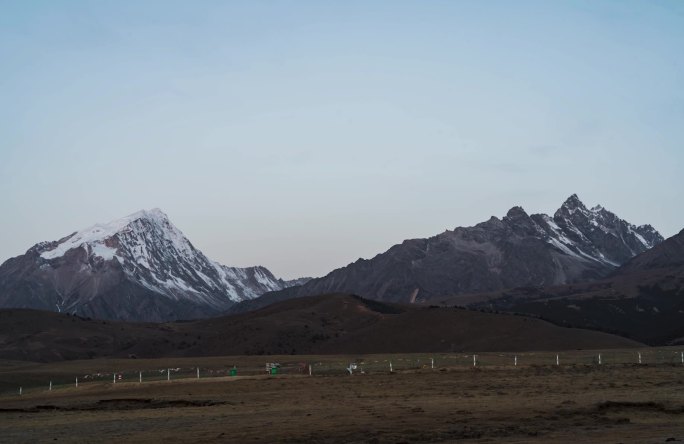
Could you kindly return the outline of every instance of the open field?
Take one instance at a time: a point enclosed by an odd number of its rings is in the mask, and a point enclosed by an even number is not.
[[[141,360],[93,360],[40,364],[5,362],[0,369],[0,380],[6,389],[21,382],[28,387],[22,396],[5,390],[0,399],[0,442],[125,442],[419,442],[441,442],[459,440],[510,442],[663,442],[674,439],[684,440],[684,370],[678,350],[664,349],[577,351],[560,353],[561,365],[555,365],[555,352],[520,353],[518,367],[511,362],[515,354],[478,354],[478,367],[472,367],[472,355],[411,355],[230,357]],[[116,384],[104,379],[78,385],[55,384],[54,390],[32,384],[45,379],[102,372],[113,368],[127,376]],[[163,374],[139,384],[131,375],[150,374],[163,368],[190,368],[193,364],[207,371],[199,380],[179,371],[167,382]],[[237,365],[239,375],[207,377],[208,369],[227,369]],[[275,376],[266,375],[264,362],[281,362],[283,373]],[[351,377],[343,367],[357,361],[358,371]],[[644,364],[617,362],[635,358],[640,351]],[[299,369],[311,363],[314,375]],[[391,359],[395,373],[384,367]],[[602,365],[595,362],[598,353],[602,353]],[[430,356],[435,358],[436,366],[432,370]]]

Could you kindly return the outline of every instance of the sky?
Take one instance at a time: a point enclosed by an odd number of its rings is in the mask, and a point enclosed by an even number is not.
[[[590,207],[599,203],[635,225],[650,223],[666,237],[684,229],[684,1],[320,1],[115,1],[0,0],[0,262],[23,253],[38,241],[55,240],[84,227],[122,217],[141,209],[161,208],[194,245],[211,258],[229,266],[265,265],[279,277],[319,276],[362,257],[369,258],[408,238],[427,237],[458,226],[470,226],[519,204],[529,212],[552,213],[574,192]]]

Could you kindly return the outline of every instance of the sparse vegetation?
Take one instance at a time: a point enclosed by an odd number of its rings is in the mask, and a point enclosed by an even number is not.
[[[473,441],[560,442],[585,442],[659,442],[684,435],[684,401],[678,367],[643,365],[577,365],[567,366],[543,365],[478,368],[458,367],[417,368],[379,373],[330,376],[316,376],[321,366],[314,365],[314,377],[261,375],[165,381],[162,376],[150,384],[98,382],[77,389],[72,386],[3,397],[0,401],[0,433],[7,442],[81,442],[84,436],[98,436],[131,442],[185,441],[276,442],[372,442],[376,443]],[[257,363],[283,361],[286,356],[264,358],[206,357],[199,365],[221,365],[225,370],[238,361]],[[150,361],[108,361],[107,365],[170,367],[179,361],[166,359]],[[47,364],[55,370],[68,368],[86,370],[87,362]],[[365,367],[382,356],[367,356],[347,359]],[[310,356],[300,358],[310,363],[336,359],[342,363],[343,357]]]

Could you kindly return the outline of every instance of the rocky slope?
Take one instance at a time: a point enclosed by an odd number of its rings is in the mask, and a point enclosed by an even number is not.
[[[368,260],[362,259],[303,285],[265,295],[264,300],[276,300],[334,292],[352,292],[371,299],[401,302],[418,302],[435,301],[448,296],[468,293],[487,292],[522,286],[538,287],[594,280],[604,277],[628,260],[660,243],[663,237],[650,225],[634,226],[599,205],[589,210],[574,194],[565,201],[552,217],[544,214],[528,215],[521,207],[514,207],[501,219],[494,217],[473,227],[460,227],[427,239],[407,240]],[[255,300],[249,307],[259,306],[259,300]]]
[[[678,234],[669,238],[655,247],[636,256],[606,278],[595,282],[540,288],[518,288],[487,294],[456,296],[445,301],[447,305],[453,304],[536,315],[562,325],[603,330],[639,340],[652,345],[667,345],[684,344],[684,229]]]
[[[661,270],[674,269],[680,272],[684,270],[684,229],[677,234],[669,238],[652,249],[638,255],[627,262],[616,271],[615,275],[626,275],[647,272],[653,270]]]
[[[156,209],[149,211],[142,211],[106,224],[98,224],[53,242],[42,242],[29,249],[24,255],[10,259],[0,266],[0,307],[31,308],[71,313],[95,318],[146,321],[162,321],[210,316],[220,313],[236,302],[255,298],[266,292],[285,288],[289,283],[276,278],[264,267],[235,268],[225,266],[210,260],[187,240],[162,211]]]

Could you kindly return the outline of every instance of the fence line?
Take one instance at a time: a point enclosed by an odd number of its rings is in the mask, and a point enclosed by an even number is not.
[[[7,390],[5,394],[22,396],[30,392],[53,392],[70,386],[78,388],[79,384],[96,382],[116,384],[123,382],[136,382],[141,384],[145,382],[164,381],[171,382],[179,380],[242,376],[271,375],[331,376],[369,374],[425,369],[436,370],[446,368],[465,368],[469,367],[484,368],[547,366],[560,367],[601,365],[677,365],[684,366],[684,351],[676,350],[651,349],[639,351],[618,350],[608,351],[571,351],[563,353],[536,352],[520,353],[475,353],[369,355],[351,361],[333,357],[316,357],[315,361],[277,363],[271,362],[263,366],[257,366],[252,363],[243,365],[234,364],[220,367],[169,367],[161,369],[128,370],[92,373],[60,378],[52,377],[43,384],[32,382],[23,382],[14,390]],[[254,357],[249,357],[249,361],[254,361]]]

